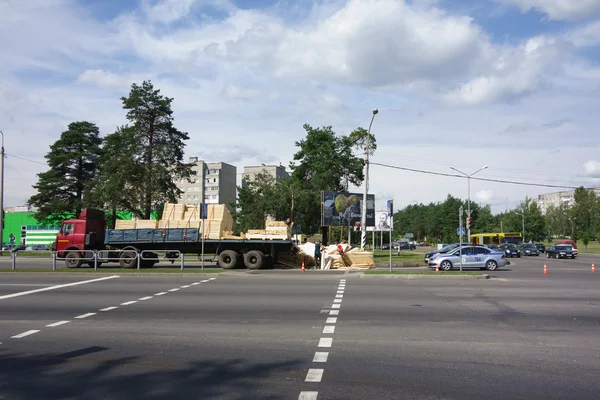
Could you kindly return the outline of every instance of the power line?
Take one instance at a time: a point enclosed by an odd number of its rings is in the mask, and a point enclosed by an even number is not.
[[[526,186],[544,187],[553,188],[573,189],[577,189],[578,187],[556,185],[542,184],[526,182],[511,181],[505,180],[484,178],[472,177],[470,179],[482,181],[519,185]],[[376,165],[389,168],[407,171],[427,174],[440,176],[461,178],[463,179],[467,179],[465,176],[456,174],[444,173],[410,168],[395,166],[384,164],[371,162],[372,165]]]
[[[32,162],[30,163],[35,163],[37,164],[46,166],[48,164],[37,161],[21,157],[10,154],[6,154],[6,156],[11,157],[25,161]]]

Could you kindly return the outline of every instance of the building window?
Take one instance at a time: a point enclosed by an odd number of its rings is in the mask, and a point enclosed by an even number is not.
[[[191,200],[191,195],[187,195],[187,200]]]
[[[194,191],[197,192],[199,192],[200,191],[200,187],[194,187]]]
[[[193,200],[198,200],[199,196],[198,195],[194,195]]]
[[[192,190],[192,188],[190,187],[186,190],[189,192],[193,191]]]

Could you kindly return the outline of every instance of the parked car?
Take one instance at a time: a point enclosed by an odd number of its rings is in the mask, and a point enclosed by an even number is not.
[[[492,271],[507,265],[507,261],[503,252],[492,250],[484,246],[462,246],[462,269],[468,269],[477,268],[482,270],[486,269]],[[437,267],[443,271],[448,271],[459,267],[461,263],[461,249],[456,248],[445,253],[439,253],[433,256],[428,264],[431,269]]]
[[[525,256],[539,256],[539,251],[537,247],[533,244],[523,244],[520,249],[522,254]]]
[[[559,258],[570,258],[574,259],[577,255],[577,253],[573,247],[569,245],[555,245],[547,248],[546,253],[546,257],[549,258],[553,257],[558,259]]]
[[[428,263],[429,261],[434,255],[446,253],[458,247],[460,243],[455,243],[443,247],[441,249],[426,253],[424,260],[425,260],[425,263]]]
[[[560,240],[555,243],[555,245],[568,245],[572,246],[574,252],[577,253],[578,253],[577,245],[575,241],[570,239],[566,239],[564,240]]]
[[[26,248],[27,251],[49,251],[49,249],[47,246],[38,244],[34,244]]]
[[[535,245],[540,253],[545,253],[546,249],[544,244],[535,244]]]
[[[484,245],[488,248],[492,250],[499,250],[499,246],[495,244],[487,244],[489,245]]]
[[[507,258],[510,257],[516,257],[520,258],[521,257],[521,253],[520,249],[513,244],[504,244],[500,246],[500,250],[502,250]]]
[[[416,246],[412,243],[401,241],[402,242],[398,242],[395,244],[395,248],[398,250],[415,250],[416,248]]]

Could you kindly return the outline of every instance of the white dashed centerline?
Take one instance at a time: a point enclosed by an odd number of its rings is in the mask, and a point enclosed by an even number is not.
[[[23,338],[30,335],[40,332],[40,330],[31,330],[24,332],[20,334],[12,336],[11,338],[18,339]]]
[[[314,391],[302,391],[299,396],[298,400],[317,400],[318,392]]]
[[[313,362],[327,362],[329,352],[316,352],[313,359]]]
[[[105,308],[98,310],[101,311],[105,312],[108,311],[113,310],[119,308],[116,306],[112,306],[110,307]]]
[[[342,299],[334,299],[334,303],[342,303]]]
[[[309,369],[305,380],[307,382],[321,382],[324,370],[322,369]]]
[[[323,333],[326,334],[331,334],[335,332],[335,326],[325,326],[323,330]]]
[[[338,294],[334,297],[339,298],[343,298],[343,294]]]
[[[54,323],[46,325],[46,327],[55,327],[63,325],[68,323],[71,321],[59,321]]]
[[[329,315],[339,315],[339,310],[331,310],[329,313]]]
[[[97,314],[95,313],[85,313],[87,314],[83,314],[75,317],[74,318],[78,319],[82,319],[92,316]]]
[[[341,308],[341,304],[332,304],[332,309],[339,309]]]
[[[333,324],[337,323],[337,317],[329,317],[328,319],[327,317],[326,323],[329,324]]]
[[[137,303],[139,301],[130,301],[126,302],[120,304],[123,306],[125,306]]]
[[[172,292],[178,291],[181,289],[179,288],[174,288],[167,291]]]
[[[331,338],[321,338],[319,342],[318,347],[323,347],[323,348],[327,347],[331,347],[333,339]]]
[[[195,282],[190,285],[195,285],[193,286],[198,285],[201,283],[199,282]]]
[[[180,287],[183,289],[184,288],[188,288],[192,285],[185,285]]]
[[[161,296],[167,294],[167,292],[158,292],[160,293],[156,293],[155,296]]]
[[[147,297],[143,297],[138,299],[139,301],[143,301],[148,300],[153,298],[153,296],[145,296]]]

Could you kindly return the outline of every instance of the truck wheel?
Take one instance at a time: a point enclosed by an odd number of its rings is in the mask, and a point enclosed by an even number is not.
[[[65,263],[68,268],[77,268],[81,267],[82,264],[81,253],[72,251],[68,253],[67,254],[65,258]]]
[[[226,250],[219,254],[218,261],[219,266],[224,269],[231,269],[235,268],[238,262],[238,255],[235,251],[231,250]]]
[[[90,268],[94,268],[94,263],[92,262],[87,262],[87,264]],[[102,264],[102,262],[98,261],[97,263],[97,267],[100,267]]]
[[[259,269],[263,266],[265,257],[261,251],[253,250],[248,252],[244,256],[244,262],[245,266],[249,269]]]
[[[121,268],[129,269],[138,267],[137,266],[136,253],[132,251],[125,251],[120,254],[120,258],[119,263]]]
[[[157,260],[153,260],[158,258],[157,254],[152,252],[149,252],[144,255],[145,257],[150,259],[142,259],[140,265],[141,268],[152,268],[157,262]]]

